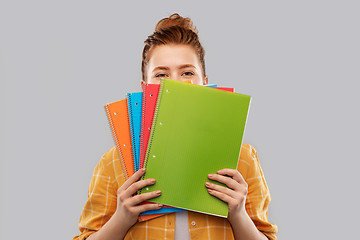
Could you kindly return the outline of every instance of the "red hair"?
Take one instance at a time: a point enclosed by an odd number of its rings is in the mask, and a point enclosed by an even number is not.
[[[156,25],[154,33],[151,35],[144,41],[145,45],[143,50],[142,59],[142,64],[141,68],[142,72],[142,79],[146,82],[146,69],[151,51],[155,47],[160,45],[173,44],[179,44],[188,45],[194,48],[199,58],[202,69],[202,72],[204,79],[206,75],[205,70],[205,51],[200,42],[198,36],[198,31],[189,17],[185,18],[176,13],[175,13],[166,18],[161,19]]]

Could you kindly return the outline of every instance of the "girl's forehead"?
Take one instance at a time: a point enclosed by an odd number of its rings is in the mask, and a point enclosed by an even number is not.
[[[191,46],[183,45],[160,45],[162,46],[157,46],[153,49],[151,51],[148,63],[149,69],[155,68],[159,66],[165,66],[173,68],[179,67],[185,65],[194,65],[197,69],[200,65],[200,62],[195,50]]]

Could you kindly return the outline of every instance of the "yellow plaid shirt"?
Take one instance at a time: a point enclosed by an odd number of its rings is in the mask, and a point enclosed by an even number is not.
[[[88,198],[82,211],[79,222],[79,229],[81,233],[73,238],[73,240],[83,240],[93,233],[97,231],[109,220],[116,210],[117,206],[117,189],[124,183],[125,179],[116,147],[114,146],[104,154],[94,169],[88,192]],[[248,193],[245,206],[248,214],[258,229],[272,240],[276,239],[277,226],[268,222],[268,206],[271,199],[269,191],[261,168],[259,162],[255,148],[243,142],[238,166],[238,170],[242,175],[248,185]],[[192,240],[203,239],[234,239],[231,227],[227,219],[189,211],[188,218],[190,237]],[[174,239],[175,225],[175,213],[171,213],[151,220],[135,224],[127,233],[125,240],[132,239],[140,239],[144,240],[157,239]]]

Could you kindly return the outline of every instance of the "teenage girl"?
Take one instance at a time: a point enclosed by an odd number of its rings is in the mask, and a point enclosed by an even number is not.
[[[223,183],[226,187],[210,183],[204,182],[209,194],[226,202],[229,209],[228,218],[224,218],[188,211],[168,214],[140,223],[136,221],[141,212],[162,208],[162,204],[152,204],[138,205],[143,201],[162,195],[161,190],[135,195],[138,190],[155,183],[156,179],[138,180],[145,174],[145,169],[141,169],[125,181],[120,162],[118,153],[115,146],[105,153],[100,161],[96,166],[90,184],[88,198],[80,217],[79,226],[81,233],[73,238],[75,239],[101,240],[114,239],[222,239],[254,240],[276,239],[277,226],[269,222],[267,217],[270,194],[254,147],[243,142],[239,161],[238,169],[221,169],[215,174],[209,174],[207,178]],[[167,78],[179,81],[191,80],[193,84],[205,85],[209,82],[205,71],[204,50],[199,40],[197,32],[190,18],[184,18],[176,14],[172,15],[159,21],[155,28],[155,32],[146,39],[142,57],[142,79],[141,84],[143,88],[145,83],[159,83],[161,78]]]

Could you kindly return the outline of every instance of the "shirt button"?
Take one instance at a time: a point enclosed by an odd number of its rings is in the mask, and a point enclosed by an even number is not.
[[[194,222],[193,220],[191,223],[192,226],[195,226],[196,224],[195,220]]]

